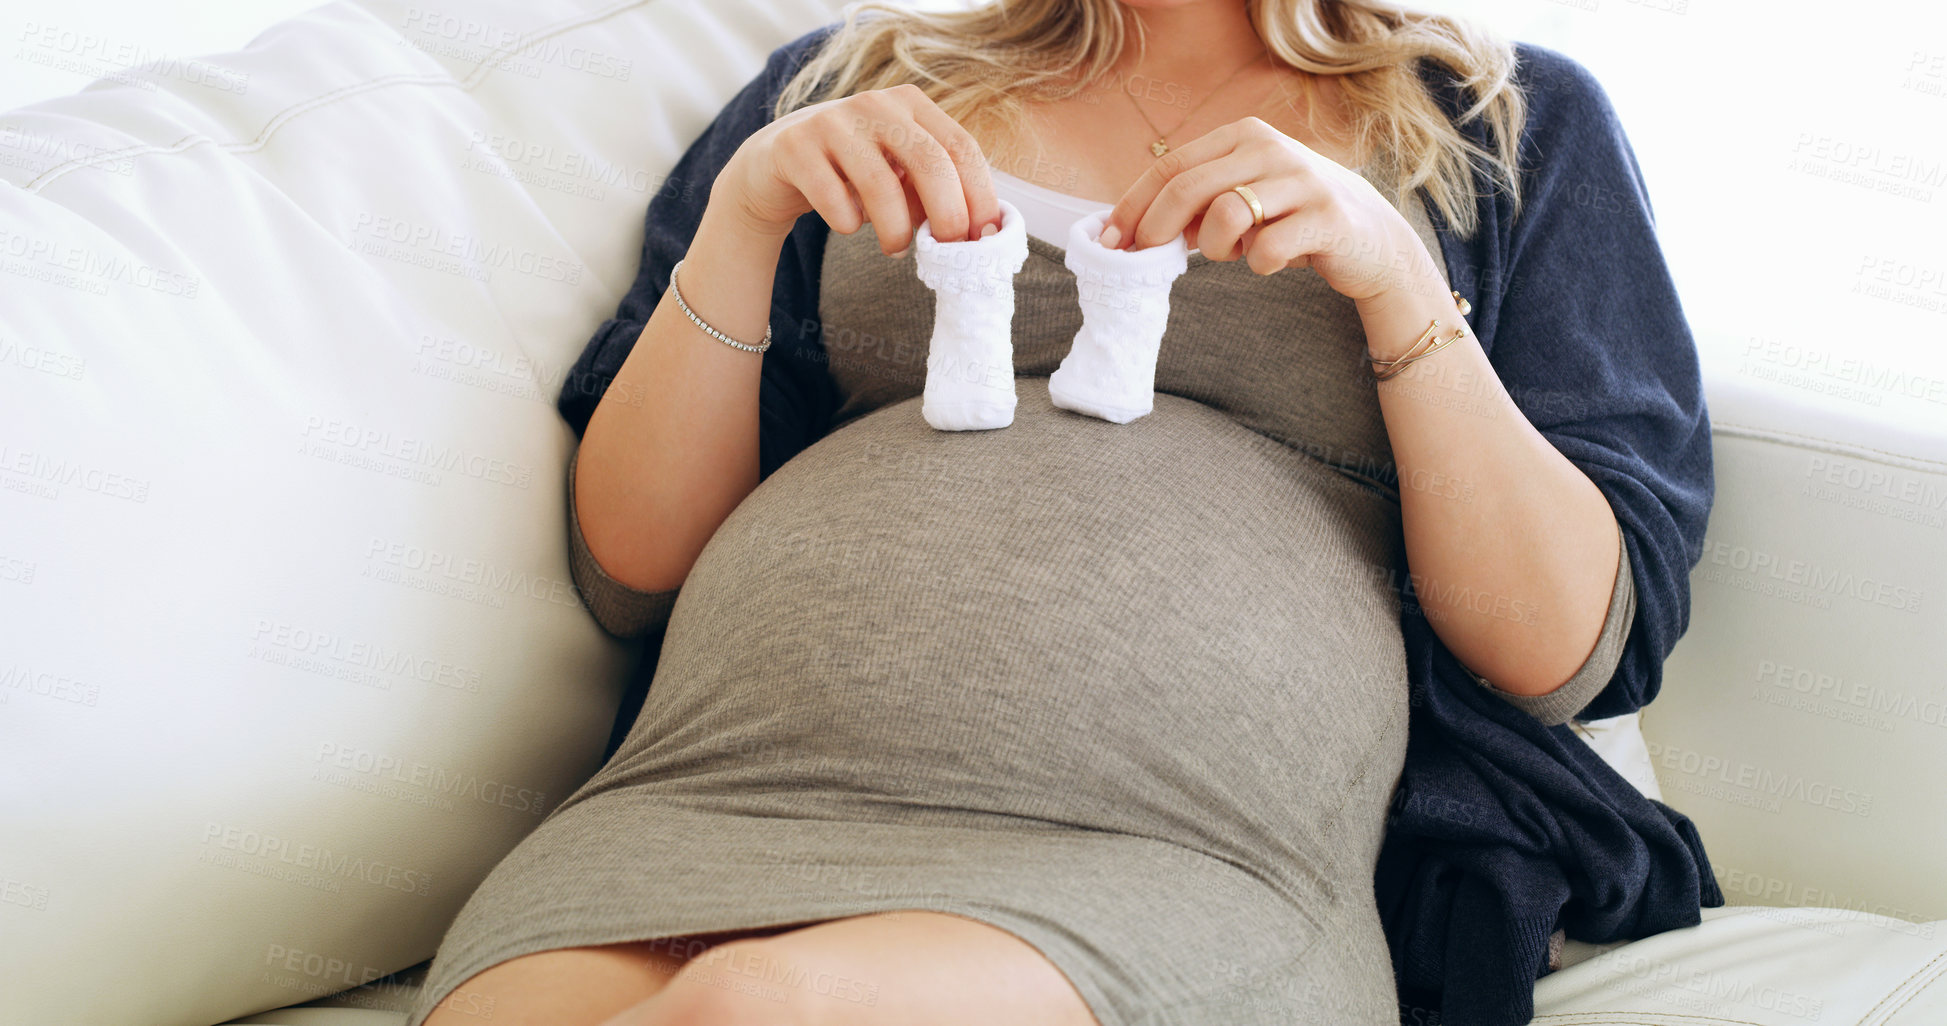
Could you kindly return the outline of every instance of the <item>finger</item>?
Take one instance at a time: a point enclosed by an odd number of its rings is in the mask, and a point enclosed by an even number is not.
[[[917,227],[927,219],[927,215],[916,191],[909,186],[904,189],[904,195],[907,203],[909,222]],[[903,183],[906,177],[902,169],[895,165],[895,171],[901,174]]]
[[[1234,185],[1254,183],[1268,176],[1269,169],[1261,152],[1237,150],[1186,168],[1166,182],[1136,222],[1131,237],[1135,249],[1163,243],[1181,234],[1195,216],[1216,214],[1221,218],[1225,211],[1234,210],[1230,202],[1219,202],[1227,194],[1244,209],[1246,224],[1251,220],[1248,207],[1233,190]],[[1267,221],[1273,214],[1272,208],[1265,206]]]
[[[1002,217],[988,163],[977,141],[967,130],[929,99],[915,109],[915,119],[943,145],[956,170],[969,218],[969,238],[977,237],[982,228],[992,224],[998,231]]]
[[[864,212],[854,192],[827,160],[811,160],[786,164],[786,179],[806,200],[832,230],[840,234],[849,235],[860,229],[865,222]]]
[[[1209,260],[1223,262],[1235,260],[1243,254],[1242,239],[1253,229],[1253,220],[1247,207],[1239,218],[1235,208],[1245,206],[1235,192],[1229,192],[1228,197],[1236,203],[1227,202],[1224,196],[1219,196],[1197,220],[1195,239],[1200,252]]]
[[[1232,152],[1236,147],[1240,134],[1231,126],[1224,126],[1162,155],[1129,187],[1113,208],[1103,231],[1115,228],[1118,238],[1117,248],[1141,248],[1134,239],[1136,227],[1158,195],[1171,180],[1190,168]],[[1149,243],[1167,241],[1173,234]]]
[[[1267,222],[1255,232],[1253,237],[1243,240],[1243,257],[1252,270],[1261,275],[1268,275],[1284,268],[1309,266],[1312,253],[1318,248],[1321,232],[1315,215],[1301,206],[1297,211]]]
[[[1198,238],[1202,253],[1212,261],[1233,261],[1245,255],[1257,226],[1249,205],[1234,188],[1228,188],[1213,198],[1202,213],[1198,229]],[[1295,183],[1289,179],[1272,179],[1245,183],[1259,199],[1266,225],[1295,211],[1299,205]]]
[[[956,168],[942,144],[915,121],[899,128],[891,134],[900,146],[891,154],[905,169],[904,181],[908,190],[916,194],[933,237],[944,242],[962,241],[966,236],[970,222],[964,190]]]
[[[878,144],[868,143],[840,147],[833,157],[839,171],[857,193],[863,208],[865,219],[873,225],[883,252],[890,255],[908,247],[914,229],[904,185],[894,171],[886,154]]]
[[[1190,224],[1185,227],[1184,234],[1187,248],[1192,251],[1200,252],[1204,241],[1200,236],[1202,218],[1201,214],[1191,220]]]
[[[908,184],[909,173],[896,161],[891,163],[894,174],[900,181],[907,206],[909,224],[920,225],[926,218],[925,212],[914,189]],[[892,254],[896,257],[905,254],[903,250]]]

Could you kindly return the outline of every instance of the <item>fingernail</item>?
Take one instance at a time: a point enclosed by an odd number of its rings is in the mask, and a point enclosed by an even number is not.
[[[1116,249],[1121,240],[1121,233],[1117,226],[1110,224],[1099,234],[1098,241],[1101,246],[1111,250]]]
[[[891,258],[896,259],[902,259],[909,253],[912,247],[909,245],[891,254]]]
[[[996,233],[998,227],[992,224],[987,224],[981,231],[980,237],[984,239]]]

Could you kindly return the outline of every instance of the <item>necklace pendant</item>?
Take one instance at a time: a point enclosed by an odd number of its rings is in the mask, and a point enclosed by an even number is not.
[[[1154,156],[1160,157],[1166,153],[1169,148],[1165,142],[1160,139],[1149,146]]]

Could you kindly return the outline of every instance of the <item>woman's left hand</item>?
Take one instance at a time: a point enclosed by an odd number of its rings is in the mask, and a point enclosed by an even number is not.
[[[1216,129],[1161,156],[1119,199],[1101,236],[1110,248],[1143,249],[1184,234],[1190,246],[1214,262],[1244,259],[1253,271],[1265,276],[1287,267],[1311,267],[1336,291],[1363,304],[1373,302],[1396,290],[1421,291],[1429,285],[1442,295],[1441,278],[1425,246],[1402,215],[1364,177],[1323,156],[1256,117],[1248,117]],[[1263,207],[1263,224],[1255,227],[1249,203],[1232,187],[1245,184]]]

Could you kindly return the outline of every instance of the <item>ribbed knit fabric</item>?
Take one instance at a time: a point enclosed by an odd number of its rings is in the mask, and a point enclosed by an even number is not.
[[[1405,751],[1408,698],[1396,592],[1370,568],[1399,560],[1398,506],[1386,495],[1197,401],[1159,392],[1151,415],[1121,426],[1053,407],[1043,377],[1021,377],[1015,423],[993,432],[938,432],[920,418],[916,394],[854,419],[766,479],[717,530],[680,589],[644,708],[616,755],[500,862],[451,925],[419,1004],[422,1009],[487,966],[536,950],[924,907],[979,918],[1027,939],[1071,979],[1104,1026],[1288,1026],[1293,995],[1333,1001],[1331,1023],[1379,1026],[1394,1014],[1392,978],[1370,883],[1391,790]]]

